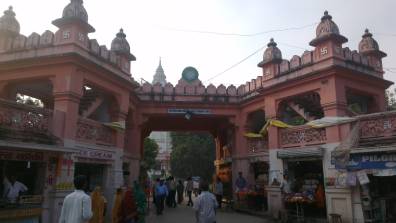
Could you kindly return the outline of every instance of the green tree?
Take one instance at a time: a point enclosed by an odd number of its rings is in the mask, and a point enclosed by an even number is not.
[[[140,176],[141,178],[145,178],[147,175],[147,171],[150,170],[154,168],[156,164],[156,158],[159,150],[159,146],[158,145],[154,140],[149,138],[146,138],[145,137],[143,147],[144,145],[144,155],[141,166],[140,171]]]
[[[392,90],[386,90],[385,98],[387,106],[387,110],[389,111],[394,110],[396,110],[396,88]]]
[[[171,173],[175,176],[184,179],[191,176],[199,176],[203,179],[207,181],[211,181],[214,171],[215,149],[214,138],[208,133],[187,133],[175,132],[171,133],[171,137],[173,146],[171,156]]]
[[[154,168],[156,163],[156,158],[159,150],[159,146],[158,145],[154,140],[149,138],[145,138],[144,141],[144,155],[143,162],[145,166],[146,169],[149,170]]]

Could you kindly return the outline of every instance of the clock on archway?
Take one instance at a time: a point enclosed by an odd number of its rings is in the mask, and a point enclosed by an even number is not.
[[[187,67],[183,70],[182,74],[182,78],[186,81],[190,83],[196,80],[198,80],[198,75],[199,77],[198,71],[193,67]]]

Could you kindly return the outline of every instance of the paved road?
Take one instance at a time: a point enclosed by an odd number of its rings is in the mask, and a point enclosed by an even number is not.
[[[194,215],[192,208],[188,207],[183,203],[176,208],[165,208],[163,215],[157,216],[156,217],[154,209],[151,210],[149,215],[146,220],[146,223],[196,223]],[[269,223],[270,221],[265,220],[265,219],[253,216],[232,212],[219,211],[217,217],[217,223]]]

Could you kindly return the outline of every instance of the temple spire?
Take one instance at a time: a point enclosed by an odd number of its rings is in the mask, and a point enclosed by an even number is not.
[[[153,82],[151,83],[156,84],[158,83],[162,85],[160,86],[165,86],[166,82],[167,84],[166,77],[164,71],[162,67],[162,59],[160,56],[159,60],[159,64],[156,70],[156,72],[153,78]]]

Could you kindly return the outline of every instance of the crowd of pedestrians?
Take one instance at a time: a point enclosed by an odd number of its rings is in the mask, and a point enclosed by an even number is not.
[[[212,187],[213,195],[209,190],[209,184],[205,182],[199,182],[199,191],[195,185],[193,180],[190,176],[184,183],[181,179],[177,181],[172,177],[168,177],[166,180],[158,178],[152,185],[146,184],[144,185],[149,188],[148,193],[138,182],[134,182],[132,187],[127,186],[123,188],[119,188],[115,191],[113,206],[111,212],[111,223],[144,223],[148,208],[147,201],[151,191],[157,216],[164,213],[165,204],[169,208],[175,208],[183,203],[185,195],[188,199],[186,205],[192,207],[195,212],[195,216],[198,223],[215,223],[216,208],[221,208],[221,204],[223,195],[223,185],[220,178],[217,178]],[[82,223],[86,222],[93,223],[104,223],[107,210],[107,201],[103,195],[100,187],[96,187],[91,194],[86,193],[87,183],[87,178],[84,176],[76,176],[74,180],[75,191],[65,197],[62,208],[59,223]],[[198,195],[193,203],[192,196],[193,192]]]
[[[173,177],[170,177],[165,180],[157,179],[155,185],[153,185],[153,200],[156,206],[156,215],[163,215],[165,203],[170,208],[175,208],[183,202],[185,194],[188,197],[187,206],[191,206],[194,210],[196,219],[198,223],[214,223],[215,222],[216,209],[221,206],[221,203],[223,195],[223,185],[220,178],[217,178],[213,186],[213,195],[209,190],[209,185],[205,182],[194,182],[190,176],[184,183],[179,179],[177,183]],[[197,197],[194,204],[192,198],[194,193]],[[176,194],[177,196],[177,203],[176,200]]]
[[[75,191],[65,197],[62,208],[59,223],[83,223],[87,222],[92,223],[104,223],[107,209],[107,202],[103,195],[100,187],[96,187],[93,192],[89,195],[85,192],[87,185],[87,178],[84,176],[75,176],[74,183]],[[115,193],[113,206],[111,213],[111,223],[145,223],[146,207],[146,194],[138,182],[134,182],[133,187],[118,188]]]

